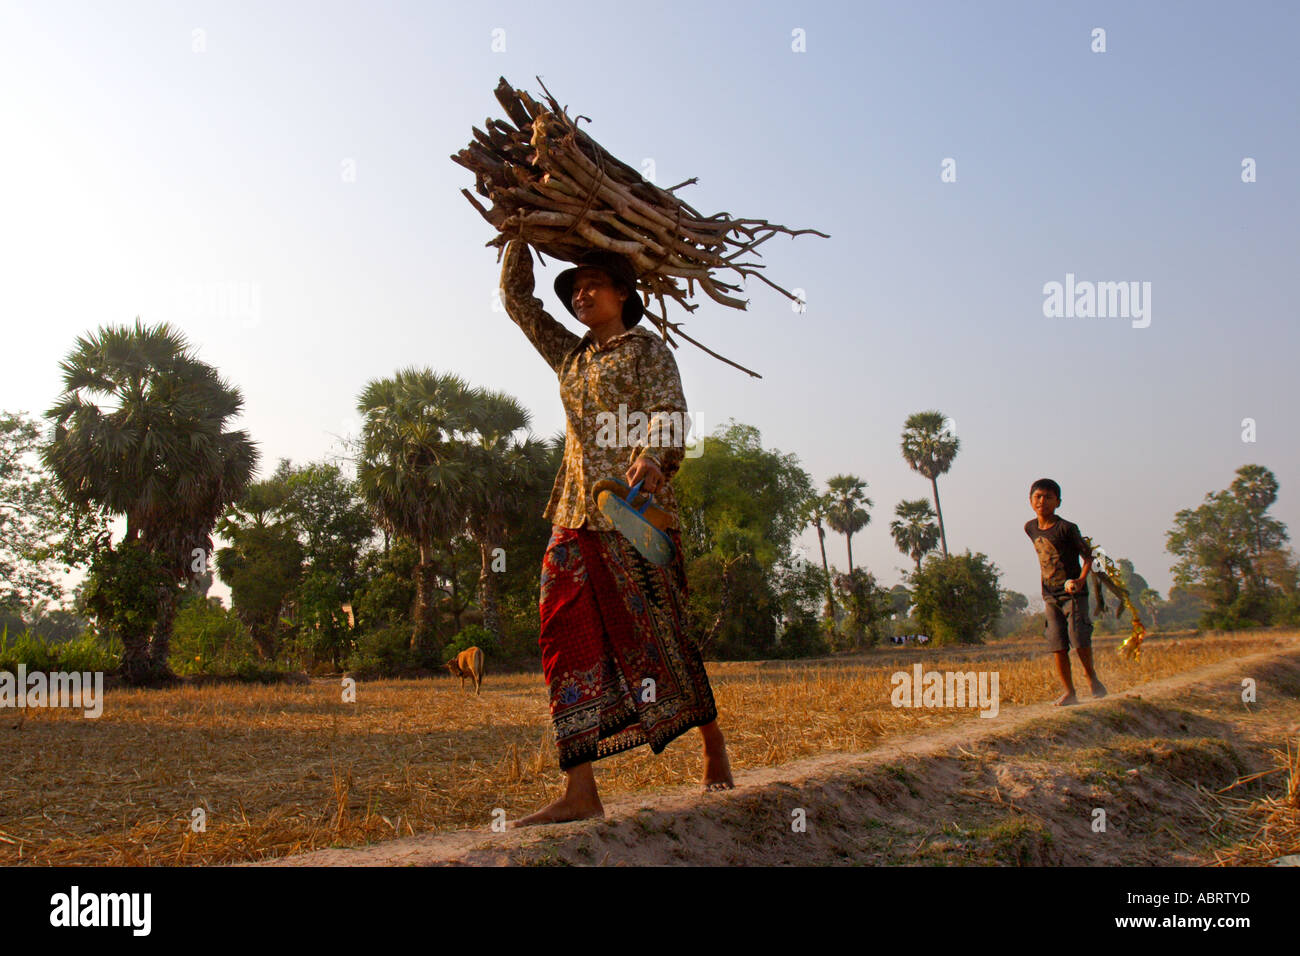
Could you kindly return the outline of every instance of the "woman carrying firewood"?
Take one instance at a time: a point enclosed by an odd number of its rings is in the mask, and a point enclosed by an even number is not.
[[[541,649],[561,767],[567,774],[567,789],[561,798],[515,823],[519,826],[604,816],[591,762],[646,743],[657,753],[691,727],[700,727],[704,746],[703,786],[708,791],[734,786],[712,692],[698,648],[686,637],[687,589],[676,503],[670,482],[683,459],[686,408],[675,359],[659,337],[637,325],[643,314],[632,264],[617,254],[595,250],[557,277],[554,288],[562,303],[588,330],[581,338],[546,313],[535,296],[532,257],[528,245],[517,238],[506,246],[500,287],[507,311],[558,376],[567,419],[564,458],[544,514],[554,527],[542,565],[540,595]],[[593,484],[616,477],[641,486],[669,517],[667,533],[674,543],[672,563],[661,567],[647,560],[592,501]],[[647,429],[622,429],[628,440],[612,440],[608,421],[633,421],[643,412]]]

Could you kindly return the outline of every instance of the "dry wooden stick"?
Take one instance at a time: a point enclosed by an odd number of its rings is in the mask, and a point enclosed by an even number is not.
[[[499,232],[487,245],[501,249],[511,239],[520,238],[545,255],[573,263],[593,248],[626,255],[638,273],[638,289],[646,306],[654,298],[660,313],[645,312],[667,343],[675,347],[674,333],[712,356],[754,376],[758,374],[707,348],[667,318],[666,300],[672,300],[688,312],[696,310],[695,289],[722,305],[745,310],[748,301],[735,296],[744,280],[752,275],[795,302],[799,298],[762,274],[763,264],[743,258],[776,234],[829,236],[815,229],[792,229],[760,219],[735,218],[726,212],[705,216],[673,193],[698,181],[694,176],[666,190],[644,180],[638,170],[615,158],[577,125],[583,116],[572,118],[538,79],[546,99],[542,104],[501,78],[494,94],[509,120],[487,118],[483,129],[472,127],[472,141],[451,159],[475,174],[475,191],[492,203],[487,208],[467,189],[461,189],[469,202]],[[722,275],[730,273],[739,281],[726,282]]]

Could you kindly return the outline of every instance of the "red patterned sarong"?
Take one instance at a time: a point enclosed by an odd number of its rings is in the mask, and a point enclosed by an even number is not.
[[[676,552],[673,564],[661,568],[646,561],[620,533],[555,527],[543,559],[540,593],[542,663],[549,690],[561,770],[648,743],[656,755],[685,730],[712,722],[718,714],[700,653],[686,635],[686,582],[679,531],[669,531]]]

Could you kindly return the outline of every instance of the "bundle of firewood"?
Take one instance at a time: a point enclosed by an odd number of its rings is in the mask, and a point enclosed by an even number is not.
[[[664,300],[671,298],[690,313],[696,284],[707,296],[726,306],[744,309],[747,301],[733,295],[741,286],[723,279],[754,276],[797,303],[799,298],[762,275],[763,264],[741,259],[774,235],[825,234],[813,229],[794,230],[758,219],[735,219],[725,212],[706,217],[673,193],[697,180],[693,178],[665,190],[644,180],[638,171],[617,159],[584,133],[544,86],[545,106],[501,79],[494,94],[511,122],[488,118],[485,131],[473,127],[473,141],[451,159],[474,173],[476,191],[493,204],[486,209],[467,188],[461,192],[499,234],[486,244],[500,248],[519,237],[544,254],[572,263],[594,248],[624,254],[633,264],[647,313],[668,343],[674,333],[737,368],[756,374],[704,347],[668,318]],[[651,297],[658,302],[658,315],[649,309]]]

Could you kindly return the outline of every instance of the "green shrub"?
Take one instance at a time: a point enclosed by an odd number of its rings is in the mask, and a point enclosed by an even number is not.
[[[921,570],[912,575],[914,615],[937,644],[957,643],[980,643],[983,636],[991,631],[1001,611],[1001,594],[998,584],[1000,574],[995,564],[982,553],[972,554],[968,549],[964,554],[945,557],[931,555],[925,561]]]
[[[63,643],[50,646],[57,651],[60,665],[58,669],[68,672],[109,672],[116,671],[120,665],[122,650],[121,642],[117,639],[103,640],[88,632],[84,632],[79,636]]]
[[[16,674],[19,664],[25,665],[28,671],[45,671],[58,670],[56,650],[26,631],[15,639],[10,639],[6,628],[4,634],[0,636],[0,669]]]
[[[797,658],[823,656],[829,653],[830,649],[824,627],[814,616],[800,615],[788,623],[779,639],[779,651],[782,657]]]
[[[353,676],[367,679],[385,676],[393,676],[413,670],[415,663],[409,650],[410,630],[399,626],[377,628],[359,636],[356,649],[348,658],[346,668]]]
[[[172,641],[170,647],[170,664],[175,672],[182,675],[237,674],[240,666],[260,663],[256,647],[246,629],[233,612],[219,605],[206,602],[191,602],[183,605],[174,620]]]
[[[1245,589],[1230,603],[1208,609],[1201,617],[1200,624],[1202,629],[1239,630],[1264,625],[1270,623],[1270,597],[1267,592],[1257,589]]]
[[[462,629],[444,648],[442,656],[442,662],[448,661],[469,648],[476,646],[482,650],[485,656],[499,655],[501,649],[498,641],[488,629],[480,625],[472,624]]]
[[[73,672],[112,672],[120,666],[121,642],[104,642],[87,632],[74,639],[59,643],[49,643],[29,631],[12,639],[6,627],[0,634],[0,670],[16,674],[20,663],[30,672]]]
[[[278,683],[286,678],[287,672],[283,667],[274,663],[262,662],[250,659],[246,659],[236,664],[230,675],[237,680],[250,683]]]

